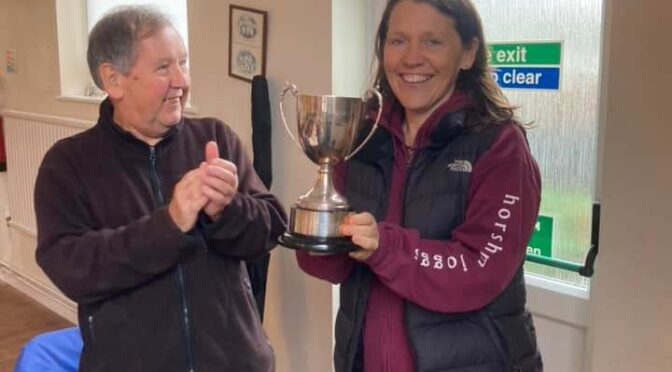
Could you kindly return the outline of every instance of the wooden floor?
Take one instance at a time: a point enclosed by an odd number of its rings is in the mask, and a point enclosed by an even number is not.
[[[13,371],[15,361],[23,345],[34,336],[41,333],[73,326],[70,322],[54,313],[0,280],[0,372],[9,372]]]

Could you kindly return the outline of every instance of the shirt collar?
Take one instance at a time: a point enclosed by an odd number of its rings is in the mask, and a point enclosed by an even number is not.
[[[115,123],[113,117],[114,107],[108,96],[101,103],[99,110],[99,115],[98,124],[114,133],[120,138],[128,142],[140,144],[147,146],[149,145],[137,138],[129,132],[122,128],[119,124]],[[177,133],[181,130],[184,120],[183,116],[178,124],[172,127],[166,132],[157,146],[161,146],[165,142],[170,142],[175,135]]]

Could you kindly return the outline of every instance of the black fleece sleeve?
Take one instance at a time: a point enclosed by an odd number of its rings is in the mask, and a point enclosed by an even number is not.
[[[195,247],[198,237],[183,234],[174,224],[165,207],[116,228],[94,229],[90,223],[89,209],[92,204],[81,191],[81,175],[62,147],[57,145],[47,153],[40,167],[36,181],[34,197],[37,223],[38,244],[36,254],[37,262],[57,287],[72,300],[84,304],[98,301],[144,283],[175,266],[185,250]]]
[[[249,260],[267,252],[276,246],[277,237],[285,231],[287,220],[286,214],[280,202],[266,188],[253,169],[251,161],[244,150],[237,135],[228,126],[222,125],[217,137],[221,156],[237,165],[239,184],[238,192],[233,200],[222,212],[218,220],[211,223],[205,230],[209,248],[223,255]]]

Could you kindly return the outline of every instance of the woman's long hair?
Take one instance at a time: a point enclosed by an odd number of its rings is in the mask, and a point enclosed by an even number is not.
[[[470,98],[474,106],[468,117],[466,125],[480,129],[493,124],[503,124],[509,122],[516,122],[514,115],[515,107],[510,104],[493,78],[491,69],[488,65],[488,59],[481,21],[478,12],[470,0],[409,0],[418,3],[426,3],[435,8],[438,12],[454,19],[456,30],[461,39],[462,45],[469,45],[474,39],[478,39],[478,47],[473,65],[470,69],[460,71],[456,84],[457,89],[464,91]],[[378,60],[378,66],[374,84],[378,86],[384,96],[396,100],[385,74],[383,66],[384,51],[391,13],[394,8],[401,0],[389,0],[383,14],[377,33],[375,53]]]

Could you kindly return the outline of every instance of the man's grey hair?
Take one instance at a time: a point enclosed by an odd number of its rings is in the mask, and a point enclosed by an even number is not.
[[[136,57],[136,47],[139,41],[154,34],[165,27],[174,27],[169,17],[153,6],[135,5],[116,7],[105,14],[94,26],[89,35],[87,54],[87,60],[90,73],[95,83],[99,88],[104,89],[99,73],[99,66],[104,63],[109,63],[124,74],[128,74],[135,62]]]

